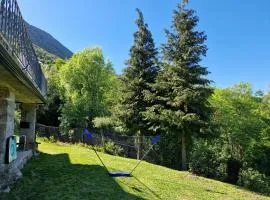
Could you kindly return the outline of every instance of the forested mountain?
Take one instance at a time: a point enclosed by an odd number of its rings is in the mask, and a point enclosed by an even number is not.
[[[35,45],[33,45],[37,56],[39,61],[42,65],[42,66],[49,65],[53,63],[55,59],[59,58],[59,57],[55,55],[50,53],[42,48],[34,44]]]
[[[36,27],[31,25],[26,22],[26,25],[31,39],[34,44],[35,47],[39,47],[39,51],[45,50],[42,52],[44,53],[48,52],[48,53],[56,56],[63,59],[69,58],[71,57],[73,53],[67,48],[57,40],[51,35],[45,31],[42,30]]]

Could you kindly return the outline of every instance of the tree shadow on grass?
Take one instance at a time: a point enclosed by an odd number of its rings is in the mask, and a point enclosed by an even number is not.
[[[71,164],[68,154],[59,154],[53,155],[42,153],[37,157],[33,158],[28,164],[23,171],[24,177],[15,184],[10,193],[6,194],[0,194],[0,199],[13,200],[11,199],[26,200],[34,199],[43,200],[51,200],[55,199],[60,200],[67,200],[72,199],[76,200],[101,199],[103,200],[108,199],[142,199],[124,191],[118,183],[112,178],[107,175],[107,171],[102,167],[98,165],[91,165]]]

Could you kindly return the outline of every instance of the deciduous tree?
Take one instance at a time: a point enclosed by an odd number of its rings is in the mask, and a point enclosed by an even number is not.
[[[86,49],[81,52],[74,54],[72,58],[68,60],[64,66],[60,70],[60,83],[62,87],[64,100],[63,101],[65,102],[61,109],[61,123],[62,127],[71,128],[81,128],[93,125],[92,121],[95,117],[109,114],[110,106],[112,101],[116,94],[110,94],[116,92],[115,88],[118,80],[110,62],[106,62],[105,63],[101,48],[93,48],[91,49]]]

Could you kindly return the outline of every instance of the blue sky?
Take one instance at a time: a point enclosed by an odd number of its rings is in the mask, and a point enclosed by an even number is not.
[[[75,0],[19,0],[19,4],[24,17],[29,23],[38,27],[48,32],[74,52],[79,51],[87,47],[99,46],[103,49],[105,57],[110,59],[113,63],[116,70],[119,75],[125,66],[124,63],[128,57],[129,49],[133,41],[133,33],[137,30],[134,22],[136,18],[135,8],[139,8],[143,11],[145,19],[154,37],[157,47],[162,43],[166,41],[164,34],[164,28],[170,28],[172,17],[172,11],[180,0]],[[208,36],[207,44],[209,49],[207,56],[203,61],[202,64],[208,67],[211,72],[210,78],[215,82],[214,85],[220,87],[226,87],[241,81],[246,81],[252,83],[255,89],[261,89],[266,90],[270,84],[270,0],[219,0],[190,0],[189,7],[194,8],[200,19],[200,23],[198,29],[205,31]]]

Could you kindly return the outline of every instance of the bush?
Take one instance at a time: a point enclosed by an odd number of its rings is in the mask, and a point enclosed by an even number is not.
[[[263,174],[262,174],[258,171],[251,168],[249,168],[240,171],[240,174],[238,182],[239,185],[251,190],[265,194],[270,194],[270,183],[269,178],[268,178]]]
[[[84,143],[76,143],[73,145],[75,145],[86,148],[97,151],[97,152],[101,152],[104,153],[105,151],[104,152],[104,147],[97,145],[91,145]]]
[[[95,128],[102,128],[113,127],[114,123],[111,117],[97,117],[92,121],[93,123]]]
[[[221,160],[219,160],[218,150],[215,147],[208,144],[205,142],[201,141],[195,143],[191,154],[189,167],[191,172],[198,175],[204,176],[210,178],[214,178],[223,179],[225,174],[223,168],[222,170],[222,165]]]
[[[91,149],[93,149],[99,152],[105,153],[104,147],[96,145],[94,146],[90,145],[89,147],[89,145],[87,146]]]
[[[57,141],[54,136],[50,136],[49,139],[50,143],[56,143]]]
[[[242,166],[242,163],[238,160],[231,158],[229,159],[228,159],[226,163],[227,167],[227,176],[226,181],[229,183],[233,184],[237,184],[239,177],[239,173]]]
[[[54,136],[50,136],[49,138],[45,137],[39,137],[38,136],[37,141],[41,142],[50,143],[56,143],[57,141]]]
[[[109,141],[105,143],[104,146],[104,151],[109,154],[114,155],[118,155],[116,156],[123,155],[123,148],[117,145],[112,141]]]
[[[49,143],[50,142],[48,138],[46,137],[40,137],[38,133],[37,132],[37,137],[38,135],[37,140],[38,142],[42,142]]]
[[[161,134],[161,138],[157,145],[154,148],[157,156],[158,154],[159,156],[160,157],[156,157],[154,161],[155,163],[160,164],[167,167],[175,169],[180,169],[180,165],[179,164],[181,161],[181,148],[179,148],[181,144],[180,141],[175,139],[176,137],[177,139],[177,135],[173,133],[169,134]]]

